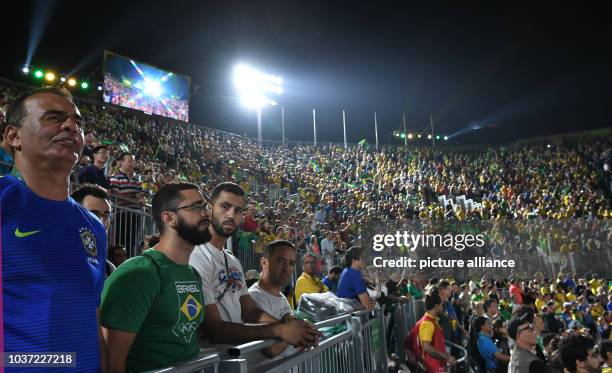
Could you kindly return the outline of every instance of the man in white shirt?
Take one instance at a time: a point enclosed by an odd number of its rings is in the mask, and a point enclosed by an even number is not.
[[[259,281],[249,288],[249,294],[258,307],[275,318],[280,319],[284,317],[292,318],[292,312],[291,308],[286,298],[281,291],[289,282],[295,269],[296,259],[296,250],[293,244],[288,241],[282,240],[275,240],[266,245],[263,256],[261,260],[262,272]],[[297,351],[285,342],[281,342],[273,346],[267,351],[263,351],[269,357],[273,357],[278,355],[287,356]]]
[[[333,260],[335,253],[335,247],[333,239],[333,233],[329,230],[325,235],[325,237],[321,243],[321,251],[325,259],[325,273],[335,265]]]
[[[256,340],[272,338],[279,338],[295,346],[308,348],[317,344],[320,333],[309,323],[286,316],[279,320],[259,309],[248,293],[243,269],[237,258],[224,248],[228,238],[242,222],[244,207],[244,192],[240,186],[232,182],[225,182],[216,186],[212,194],[211,233],[212,238],[207,244],[196,246],[190,258],[189,264],[196,269],[201,276],[205,303],[205,320],[199,334],[214,344],[240,344]],[[264,325],[246,325],[242,323],[269,323]]]

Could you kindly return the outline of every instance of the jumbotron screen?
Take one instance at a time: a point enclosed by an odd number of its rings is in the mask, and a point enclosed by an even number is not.
[[[104,92],[103,96],[104,102],[142,111],[146,113],[159,115],[185,121],[189,120],[190,77],[173,73],[106,51],[104,55]]]

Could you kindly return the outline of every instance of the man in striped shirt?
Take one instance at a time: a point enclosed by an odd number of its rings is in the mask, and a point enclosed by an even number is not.
[[[118,156],[119,166],[119,171],[110,177],[110,189],[112,194],[119,197],[116,202],[117,209],[114,234],[114,243],[124,246],[129,254],[133,253],[132,249],[142,237],[141,229],[142,225],[141,221],[143,216],[137,212],[142,210],[145,201],[142,189],[140,185],[140,178],[134,173],[135,160],[133,155],[128,152],[123,152]]]

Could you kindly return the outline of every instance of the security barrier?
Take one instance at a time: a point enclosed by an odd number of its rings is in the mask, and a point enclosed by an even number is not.
[[[284,372],[291,373],[333,373],[337,372],[366,373],[382,373],[388,371],[385,341],[385,331],[383,313],[381,309],[376,309],[372,311],[361,311],[351,314],[347,314],[314,324],[319,329],[328,331],[318,346],[308,351],[300,352],[284,357],[265,361],[257,364],[249,365],[249,355],[256,353],[280,341],[272,339],[252,342],[230,348],[221,360],[214,364],[209,360],[210,365],[204,365],[203,357],[174,366],[155,371],[155,373],[198,372],[205,367],[218,367],[219,371],[225,373],[267,372],[278,373]]]

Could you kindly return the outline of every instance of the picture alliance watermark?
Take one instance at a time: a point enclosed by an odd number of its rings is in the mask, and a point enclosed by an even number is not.
[[[478,247],[483,247],[485,244],[484,235],[480,234],[476,235],[470,234],[441,234],[411,233],[407,231],[396,231],[396,234],[377,234],[373,236],[373,250],[380,251],[390,247],[403,247],[410,251],[414,251],[418,248],[435,248],[448,249],[452,248],[458,251],[462,251],[467,248]]]

